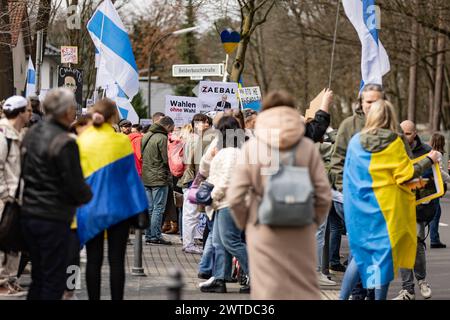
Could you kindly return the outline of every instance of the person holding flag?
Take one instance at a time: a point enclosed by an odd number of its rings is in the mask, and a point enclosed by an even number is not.
[[[345,220],[352,258],[344,276],[340,294],[340,300],[347,300],[360,277],[364,288],[375,288],[375,300],[386,300],[390,282],[394,279],[400,267],[410,269],[414,266],[417,241],[416,235],[415,196],[405,183],[420,175],[438,161],[440,153],[431,151],[426,158],[414,164],[408,155],[406,142],[400,137],[398,122],[392,104],[385,100],[379,100],[373,104],[367,116],[367,120],[364,129],[352,138],[349,144],[345,163],[343,184]]]
[[[93,125],[82,133],[77,140],[80,151],[81,165],[86,182],[90,185],[94,195],[92,200],[77,211],[77,224],[81,247],[86,243],[87,256],[86,277],[89,300],[100,300],[101,273],[104,245],[104,231],[107,231],[108,247],[108,256],[110,267],[111,300],[122,300],[124,294],[125,272],[124,263],[131,218],[147,210],[148,205],[144,187],[138,174],[135,164],[134,154],[128,137],[115,131],[112,125],[117,123],[119,119],[116,105],[111,99],[103,99],[96,103],[92,109],[93,117]]]

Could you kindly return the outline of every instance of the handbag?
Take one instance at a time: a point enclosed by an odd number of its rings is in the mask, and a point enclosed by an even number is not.
[[[193,204],[199,204],[197,203],[196,194],[197,192],[201,183],[202,182],[206,180],[206,178],[198,172],[191,185],[188,192],[188,201]]]
[[[150,221],[148,212],[146,211],[145,211],[138,214],[133,217],[132,225],[135,229],[144,230],[148,229],[150,225]]]
[[[0,223],[0,250],[7,252],[18,252],[26,250],[26,246],[22,231],[20,217],[20,206],[17,200],[15,198],[13,202],[6,202],[1,218]]]
[[[211,205],[213,200],[211,196],[212,191],[214,187],[214,185],[206,181],[203,181],[198,189],[197,193],[196,194],[196,198],[197,204],[207,205]]]

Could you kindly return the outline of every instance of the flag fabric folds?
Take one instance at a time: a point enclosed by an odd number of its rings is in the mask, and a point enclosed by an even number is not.
[[[116,84],[106,86],[106,96],[111,99],[116,103],[121,119],[125,119],[129,120],[134,124],[139,123],[139,117],[131,103],[123,90]]]
[[[390,64],[388,55],[378,36],[377,24],[379,20],[376,14],[378,9],[375,5],[375,0],[343,0],[344,9],[347,16],[356,30],[362,45],[361,69],[362,75],[361,89],[366,84],[377,84],[382,85],[382,77],[390,71]]]
[[[78,137],[77,141],[80,152],[81,165],[85,179],[90,186],[94,195],[93,199],[87,204],[79,208],[77,212],[77,224],[80,241],[82,246],[99,233],[120,222],[147,210],[148,205],[144,187],[137,173],[134,156],[130,141],[126,135],[116,133],[109,124],[104,124],[100,127],[90,127]]]
[[[96,48],[100,52],[101,58],[108,62],[105,65],[108,72],[114,80],[119,85],[129,98],[133,97],[138,93],[139,85],[138,69],[135,60],[128,34],[114,6],[110,0],[104,0],[95,12],[87,24],[87,28]]]
[[[415,196],[403,183],[411,179],[414,174],[413,165],[406,152],[403,142],[399,136],[384,150],[372,153],[365,150],[362,146],[360,140],[361,135],[357,134],[350,141],[346,157],[344,172],[344,204],[345,220],[351,253],[357,264],[364,287],[371,288],[387,284],[395,278],[399,268],[413,269],[415,261],[417,241]]]
[[[35,69],[31,58],[30,56],[28,63],[27,74],[26,93],[26,97],[35,96],[36,94],[36,88]]]

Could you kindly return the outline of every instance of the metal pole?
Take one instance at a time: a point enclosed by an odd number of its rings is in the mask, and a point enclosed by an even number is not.
[[[37,36],[36,55],[36,84],[35,88],[36,92],[36,95],[39,96],[40,92],[41,82],[40,77],[41,79],[41,69],[43,54],[43,34],[44,36],[43,30],[38,30],[36,36]]]
[[[168,292],[168,300],[181,300],[182,292],[182,288],[184,287],[183,278],[181,271],[177,268],[172,268],[174,269],[170,269],[168,273],[169,277]]]
[[[132,269],[131,274],[135,276],[146,276],[144,272],[144,270],[142,266],[142,230],[141,230],[137,228],[135,230],[134,252],[134,265]]]

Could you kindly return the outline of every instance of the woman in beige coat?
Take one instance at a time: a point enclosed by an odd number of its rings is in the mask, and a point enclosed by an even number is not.
[[[269,94],[263,102],[263,111],[257,118],[255,128],[255,138],[247,142],[242,149],[244,159],[238,165],[232,177],[230,186],[227,193],[227,199],[232,210],[235,221],[238,227],[246,230],[250,275],[252,286],[251,299],[320,299],[320,292],[315,267],[316,263],[315,234],[318,226],[323,222],[329,209],[331,201],[331,193],[329,184],[321,157],[313,142],[308,138],[304,137],[305,127],[303,120],[295,107],[295,101],[288,93],[278,91]],[[270,150],[279,143],[280,159],[298,145],[295,164],[299,166],[308,167],[314,189],[315,223],[304,227],[280,228],[271,227],[264,225],[257,225],[257,211],[263,195],[268,176],[267,171],[271,161]],[[268,130],[279,133],[278,139],[268,139]]]

